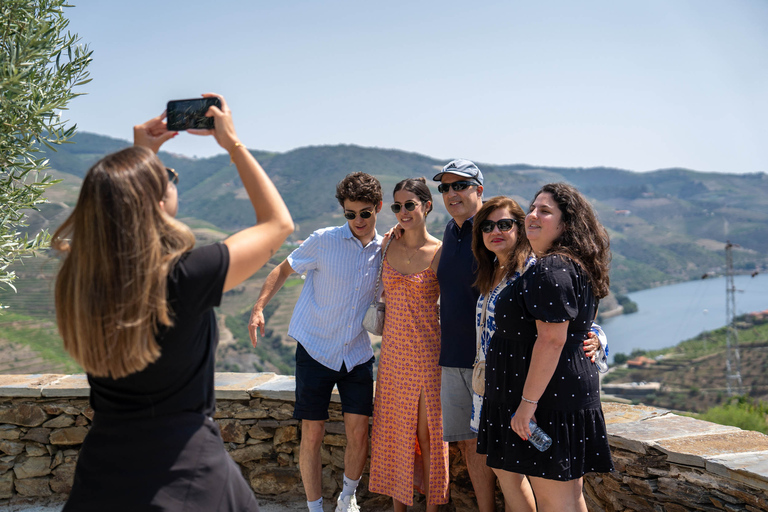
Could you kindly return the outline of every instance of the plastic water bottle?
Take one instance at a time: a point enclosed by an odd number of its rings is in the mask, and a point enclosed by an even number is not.
[[[552,441],[551,437],[532,420],[529,420],[529,427],[531,434],[528,440],[537,450],[543,452],[550,448]]]

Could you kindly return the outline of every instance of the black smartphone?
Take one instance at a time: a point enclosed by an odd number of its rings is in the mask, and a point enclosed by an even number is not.
[[[173,131],[179,131],[191,129],[214,129],[214,118],[204,116],[212,104],[221,109],[221,101],[215,97],[202,98],[168,101],[166,113],[167,117],[167,129]]]

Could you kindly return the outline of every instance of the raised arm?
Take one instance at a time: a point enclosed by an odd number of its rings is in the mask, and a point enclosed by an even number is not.
[[[265,334],[265,320],[263,315],[263,311],[266,306],[284,284],[286,280],[294,271],[286,259],[269,273],[262,287],[257,301],[253,308],[249,322],[249,333],[253,346],[256,346],[259,331],[263,337]]]
[[[257,223],[231,236],[224,241],[229,250],[230,262],[224,286],[224,291],[230,290],[258,271],[276,252],[294,229],[293,221],[285,204],[276,188],[261,166],[238,138],[232,120],[231,113],[223,97],[213,94],[203,94],[204,97],[219,97],[222,107],[211,106],[206,115],[215,118],[215,130],[189,130],[195,134],[213,134],[220,146],[228,152],[238,171],[255,211]]]

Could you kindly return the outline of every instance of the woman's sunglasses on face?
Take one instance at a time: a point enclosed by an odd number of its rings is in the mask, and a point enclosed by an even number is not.
[[[359,215],[363,219],[369,219],[373,214],[373,210],[363,210],[358,214],[354,212],[350,211],[344,211],[344,217],[348,220],[353,220]]]
[[[172,168],[165,167],[166,171],[168,175],[168,181],[172,184],[177,185],[179,181],[179,176],[177,172]]]
[[[461,191],[465,190],[469,187],[479,185],[475,182],[469,181],[457,181],[452,183],[442,183],[438,185],[438,192],[443,193],[441,194],[447,193],[451,188],[455,191]]]
[[[502,232],[506,232],[512,229],[514,225],[517,221],[516,219],[506,218],[508,219],[501,219],[497,221],[489,220],[483,221],[480,225],[480,230],[484,233],[488,234],[493,232],[496,227]]]
[[[411,200],[409,200],[402,204],[396,202],[391,205],[391,211],[396,214],[400,212],[403,207],[408,211],[414,211],[416,207],[420,204]]]

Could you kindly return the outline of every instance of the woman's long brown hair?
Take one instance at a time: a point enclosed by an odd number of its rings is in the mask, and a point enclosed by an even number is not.
[[[512,248],[507,258],[508,264],[505,278],[511,276],[516,271],[522,268],[526,258],[532,251],[525,235],[524,222],[525,215],[518,203],[509,197],[501,196],[496,196],[485,202],[474,218],[473,225],[472,251],[478,263],[478,268],[476,280],[474,285],[484,296],[492,290],[496,268],[496,255],[485,247],[483,236],[480,227],[483,221],[487,220],[491,213],[498,209],[508,209],[516,221],[513,227],[517,234],[516,244]]]
[[[161,206],[168,182],[164,166],[152,151],[141,147],[131,147],[107,156],[95,164],[86,175],[74,211],[53,235],[52,244],[64,257],[55,285],[55,298],[58,327],[66,349],[85,371],[94,376],[120,378],[142,370],[160,357],[160,348],[155,338],[160,326],[174,325],[166,301],[167,278],[173,263],[194,245],[194,237],[189,228],[166,213]]]
[[[543,186],[534,196],[534,200],[542,193],[551,193],[562,214],[562,220],[565,226],[563,234],[554,241],[547,254],[560,253],[578,262],[586,271],[590,279],[595,296],[600,299],[608,295],[610,278],[609,274],[611,257],[609,236],[607,231],[599,221],[593,207],[576,188],[566,183],[552,183]]]

